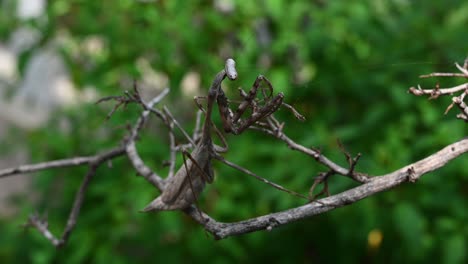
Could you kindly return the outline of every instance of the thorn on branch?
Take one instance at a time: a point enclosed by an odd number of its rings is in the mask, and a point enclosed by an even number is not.
[[[352,175],[353,175],[355,171],[355,167],[357,164],[357,163],[362,155],[363,154],[359,153],[356,155],[357,156],[353,158],[350,166],[349,173],[347,174]]]
[[[408,93],[410,93],[414,95],[419,96],[423,95],[424,93],[420,86],[418,84],[418,88],[412,87],[409,88]]]
[[[350,154],[345,148],[341,141],[342,140],[337,139],[337,143],[339,148],[345,156],[345,157],[347,161],[349,166],[350,165],[351,167],[352,162],[352,158]]]
[[[133,128],[131,124],[127,123],[123,126],[125,126],[125,128],[129,133],[124,136],[122,140],[123,145],[127,145],[129,141],[138,141],[140,139],[140,135],[138,134],[133,134]]]
[[[315,178],[314,182],[309,191],[309,198],[310,202],[314,201],[316,199],[320,196],[324,194],[327,194],[325,195],[330,196],[330,194],[328,188],[328,178],[335,173],[333,171],[329,171],[327,172],[322,172]],[[323,188],[318,194],[314,195],[313,193],[317,185],[323,183],[324,183],[324,187]]]
[[[444,113],[444,115],[447,115],[448,113],[453,107],[455,103],[452,97],[452,102],[446,109]]]
[[[283,106],[292,112],[296,118],[297,119],[302,122],[306,120],[306,118],[301,114],[292,106],[288,104],[283,102],[282,105]]]
[[[462,113],[458,114],[456,118],[462,119],[466,121],[468,120],[468,107],[464,107],[467,105],[463,101],[464,97],[467,93],[468,87],[468,83],[463,84],[448,88],[440,88],[440,84],[437,82],[434,89],[422,89],[418,84],[418,88],[410,87],[408,91],[410,93],[417,96],[425,95],[429,95],[429,100],[436,99],[442,95],[452,95],[459,92],[463,93],[457,97],[452,97],[452,102],[446,109],[444,113],[445,115],[452,109],[454,105],[458,106]],[[420,78],[439,77],[457,77],[468,78],[468,58],[466,58],[464,62],[463,66],[461,66],[457,63],[455,63],[456,68],[462,73],[432,73],[425,75],[421,75]]]
[[[462,113],[458,114],[457,117],[458,118],[467,121],[468,113],[468,106],[464,101],[465,96],[468,94],[468,87],[460,96],[452,98],[452,103],[450,104],[445,112],[445,114],[456,104]]]
[[[455,64],[457,68],[458,69],[462,72],[464,76],[468,78],[468,69],[464,66],[466,66],[466,59],[463,67],[462,67],[457,63],[455,63]]]
[[[100,99],[95,104],[99,104],[103,102],[110,101],[112,100],[117,102],[109,113],[106,117],[106,121],[110,119],[117,109],[122,106],[126,108],[128,104],[133,103],[138,103],[144,106],[145,108],[145,105],[141,103],[141,99],[140,94],[138,91],[136,81],[134,81],[133,84],[133,93],[128,92],[130,91],[126,91],[125,90],[124,95],[117,96],[117,95],[112,96],[108,96]]]
[[[38,212],[36,211],[30,215],[27,222],[22,225],[22,227],[27,229],[28,228],[35,227],[37,223],[38,224],[47,228],[48,227],[47,214],[46,214],[42,217],[40,217]]]
[[[38,213],[34,212],[28,219],[27,223],[22,226],[26,228],[32,227],[36,229],[57,248],[63,245],[64,241],[60,239],[61,240],[58,239],[49,231],[48,226],[47,215],[40,217]]]
[[[276,218],[272,217],[271,216],[268,220],[269,224],[267,225],[266,230],[270,232],[274,228],[279,225],[280,225],[280,223]]]
[[[355,167],[361,156],[361,153],[358,153],[354,159],[348,151],[347,151],[342,143],[338,138],[337,140],[338,146],[345,156],[349,166],[348,176],[352,176],[354,173]]]
[[[408,181],[412,183],[415,183],[416,182],[418,178],[415,172],[414,167],[409,167],[406,172],[407,172]]]
[[[276,132],[277,135],[275,136],[280,137],[281,135],[285,124],[284,122],[282,123],[277,127]]]
[[[458,114],[456,117],[459,119],[461,119],[465,121],[466,122],[468,122],[468,116],[464,114]]]
[[[108,101],[112,100],[117,102],[114,106],[113,108],[106,117],[106,121],[110,119],[110,118],[115,112],[119,107],[123,106],[125,109],[127,105],[131,103],[137,103],[143,106],[144,110],[147,110],[146,106],[143,102],[137,87],[137,83],[134,79],[133,86],[133,92],[131,93],[128,91],[124,91],[124,95],[122,96],[110,96],[99,99],[96,103],[97,104],[107,101]]]
[[[437,99],[440,95],[441,94],[440,90],[440,86],[439,82],[437,82],[435,88],[436,89],[433,89],[431,93],[429,98],[427,99],[430,100]]]
[[[322,154],[322,149],[320,148],[315,147],[311,146],[310,149],[314,151],[314,153],[313,157],[316,161],[320,161],[320,157]]]
[[[274,136],[278,138],[280,138],[283,133],[283,129],[285,125],[284,121],[280,123],[273,115],[271,115],[266,118],[267,123],[264,125],[270,128],[274,133]],[[257,123],[259,123],[258,121]]]

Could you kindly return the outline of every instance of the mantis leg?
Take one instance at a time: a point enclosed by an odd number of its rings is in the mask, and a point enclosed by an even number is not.
[[[209,159],[205,165],[205,170],[201,168],[200,164],[192,157],[190,153],[184,151],[182,154],[183,160],[189,183],[193,200],[196,206],[195,206],[200,216],[203,220],[203,216],[199,208],[198,203],[198,195],[201,190],[198,185],[202,184],[194,182],[197,180],[204,182],[212,183],[213,179],[213,173]],[[192,164],[189,170],[187,163],[186,157],[190,159]],[[200,177],[200,179],[194,179],[197,177]],[[209,170],[207,172],[204,171]]]

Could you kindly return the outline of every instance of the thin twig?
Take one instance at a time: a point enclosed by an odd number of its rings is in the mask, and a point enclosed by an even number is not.
[[[149,167],[145,165],[143,161],[139,155],[136,148],[135,143],[139,132],[148,119],[152,109],[154,105],[158,103],[168,94],[169,90],[170,89],[166,88],[158,96],[154,98],[149,102],[145,104],[146,108],[142,113],[136,123],[132,129],[129,137],[126,141],[126,145],[125,147],[127,155],[133,166],[139,175],[143,176],[145,179],[160,190],[164,188],[165,183],[163,179],[149,168]],[[162,115],[161,117],[163,120],[164,118]]]
[[[425,95],[432,95],[430,96],[438,95],[436,96],[443,95],[449,95],[468,89],[468,83],[464,83],[464,84],[449,88],[431,89],[422,89],[419,85],[418,88],[412,87],[409,88],[409,92],[414,95],[418,96]]]
[[[86,174],[80,187],[76,194],[72,209],[69,215],[68,221],[61,238],[60,243],[56,246],[62,246],[67,242],[69,237],[75,226],[83,203],[85,194],[92,178],[95,176],[97,168],[101,165],[101,161],[97,160],[90,165],[87,174]]]
[[[459,77],[468,78],[465,74],[461,73],[429,73],[431,74],[421,75],[418,77],[423,78],[440,77]]]
[[[46,220],[41,220],[36,213],[30,216],[28,223],[32,226],[39,230],[54,246],[59,247],[65,244],[74,228],[81,208],[83,203],[84,197],[88,186],[91,179],[95,174],[97,169],[100,165],[113,158],[123,155],[125,151],[124,147],[119,147],[100,155],[97,155],[88,161],[89,168],[77,193],[68,219],[67,224],[62,235],[60,239],[57,239],[48,229],[48,225]]]
[[[122,147],[118,147],[108,151],[98,154],[92,156],[78,157],[71,158],[39,163],[35,164],[21,165],[17,167],[0,170],[0,178],[22,174],[35,172],[49,169],[70,167],[84,165],[88,164],[94,160],[100,158],[111,159],[124,153]]]
[[[22,165],[17,167],[0,170],[0,178],[4,177],[17,175],[26,173],[30,173],[43,170],[50,169],[68,167],[83,165],[88,163],[96,157],[94,156],[88,156],[84,157],[76,157],[68,159],[64,159],[34,164]]]
[[[349,169],[342,167],[329,159],[318,150],[306,147],[297,143],[287,136],[283,132],[273,131],[269,129],[257,127],[251,127],[254,129],[262,132],[277,138],[285,142],[291,150],[296,150],[314,158],[315,160],[324,165],[337,174],[344,176],[349,177],[356,181],[360,183],[366,183],[371,179],[365,174],[354,171],[353,170],[351,174]]]

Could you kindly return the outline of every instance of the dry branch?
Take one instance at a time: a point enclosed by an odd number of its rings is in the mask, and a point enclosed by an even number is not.
[[[367,183],[340,193],[305,205],[280,212],[270,214],[234,223],[225,223],[217,222],[213,220],[205,224],[205,229],[214,235],[218,239],[226,238],[230,236],[239,235],[260,230],[270,230],[275,227],[296,221],[305,218],[333,210],[334,209],[348,205],[380,192],[393,188],[405,182],[414,182],[423,175],[442,167],[450,161],[468,151],[468,139],[466,138],[447,146],[436,153],[424,159],[406,166],[391,173],[380,176],[372,177]]]
[[[234,112],[228,106],[228,100],[220,87],[216,98],[225,130],[234,134],[238,134],[247,128],[254,129],[285,143],[290,149],[298,151],[313,158],[317,162],[327,167],[327,171],[314,173],[318,175],[311,189],[310,200],[305,205],[233,223],[225,223],[219,222],[202,212],[193,205],[181,209],[199,223],[217,239],[262,230],[271,230],[276,227],[351,204],[365,198],[395,187],[405,182],[414,182],[427,173],[438,169],[468,151],[468,139],[464,138],[419,161],[387,174],[373,177],[354,170],[361,154],[352,157],[340,143],[340,148],[344,154],[349,167],[343,167],[328,158],[317,149],[305,147],[287,136],[283,131],[284,123],[279,122],[272,113],[282,106],[291,111],[300,120],[305,119],[293,107],[283,102],[283,94],[271,98],[263,91],[264,97],[268,99],[262,106],[255,98],[258,82],[266,80],[271,92],[274,88],[263,76],[259,76],[249,93],[241,91],[241,96],[244,100]],[[15,167],[0,170],[0,178],[54,168],[87,165],[88,169],[78,190],[65,228],[60,238],[56,237],[49,231],[47,220],[36,213],[31,215],[26,225],[35,228],[56,247],[62,246],[66,243],[76,224],[87,189],[98,168],[104,163],[117,157],[126,156],[137,173],[162,192],[167,188],[168,183],[174,176],[176,154],[196,147],[203,135],[208,135],[206,120],[211,121],[206,116],[204,130],[201,131],[201,111],[197,116],[196,127],[191,136],[186,132],[166,107],[161,110],[154,108],[168,93],[170,89],[165,89],[156,97],[147,103],[142,100],[135,85],[133,93],[126,92],[124,96],[115,96],[104,98],[99,102],[111,100],[118,101],[107,117],[110,117],[120,106],[135,103],[142,105],[143,111],[125,138],[115,148],[93,156],[71,158]],[[140,132],[152,113],[168,128],[170,145],[169,177],[163,178],[149,168],[139,155],[135,143]],[[468,108],[464,101],[468,88],[468,82],[451,88],[440,88],[437,84],[435,89],[410,88],[409,92],[415,95],[428,95],[433,99],[443,95],[461,94],[452,98],[452,103],[447,109],[448,112],[455,104],[461,112],[457,117],[468,121]],[[312,195],[313,190],[322,182],[324,186],[320,193],[328,194],[328,178],[335,174],[347,177],[357,182],[359,186],[319,200],[313,200],[319,195]],[[278,189],[306,199],[304,195],[288,190],[257,175],[249,170],[226,160],[216,152],[222,148],[213,144],[213,158],[273,186]],[[468,59],[462,67],[456,64],[461,73],[433,73],[421,76],[423,78],[440,76],[449,77],[468,77]],[[175,127],[181,130],[188,143],[176,145],[174,133]],[[225,68],[225,73],[232,77],[237,77],[234,61],[229,61]],[[250,106],[252,115],[241,120],[241,115]],[[210,114],[211,108],[208,109],[206,115]],[[209,101],[212,105],[214,96]],[[196,162],[192,158],[191,163]],[[215,131],[219,132],[214,125]]]
[[[31,169],[23,172],[31,172],[41,170],[48,168],[54,168],[58,167],[58,164],[62,164],[62,167],[71,166],[76,166],[84,164],[88,164],[88,171],[84,177],[81,185],[76,194],[74,202],[65,228],[61,237],[57,239],[48,229],[48,224],[46,219],[41,219],[37,213],[30,215],[27,226],[32,226],[39,230],[54,246],[59,247],[63,246],[67,241],[76,224],[83,202],[85,194],[89,185],[90,181],[95,174],[98,167],[107,161],[122,155],[125,153],[124,147],[120,146],[101,154],[86,158],[80,158],[81,163],[70,163],[74,159],[66,160],[61,160],[52,162],[33,165],[26,165],[30,168],[36,168],[36,170]]]
[[[466,83],[452,87],[446,88],[440,88],[437,82],[435,89],[422,89],[418,84],[418,88],[412,87],[409,88],[408,92],[416,96],[429,95],[429,99],[435,99],[440,96],[449,95],[453,95],[457,93],[462,93],[457,96],[452,97],[452,103],[446,108],[445,114],[456,105],[461,112],[456,117],[463,120],[468,123],[468,108],[466,103],[464,102],[465,96],[468,92],[468,83]],[[463,67],[456,63],[455,64],[456,68],[462,73],[433,73],[425,75],[421,75],[420,78],[439,77],[461,77],[468,78],[468,57],[464,62]]]

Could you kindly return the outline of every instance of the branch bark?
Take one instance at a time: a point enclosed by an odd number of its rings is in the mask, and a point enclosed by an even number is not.
[[[224,223],[211,220],[205,225],[205,229],[214,235],[218,239],[222,239],[231,236],[244,234],[260,230],[265,230],[269,231],[277,226],[284,225],[302,219],[330,211],[356,202],[365,198],[395,187],[405,182],[415,182],[423,175],[442,167],[450,161],[467,152],[468,152],[468,137],[445,147],[436,153],[426,158],[390,173],[381,176],[371,177],[367,183],[335,195],[295,208],[280,212],[270,214],[234,223]],[[189,212],[193,218],[195,212]]]
[[[327,186],[327,180],[331,175],[338,174],[349,178],[360,184],[359,186],[319,200],[312,200],[301,206],[237,222],[229,223],[218,222],[207,214],[200,211],[193,205],[183,211],[201,225],[217,239],[222,239],[228,237],[261,230],[271,230],[275,227],[336,209],[356,202],[365,198],[396,187],[405,182],[416,182],[422,175],[443,167],[450,161],[468,152],[468,138],[462,139],[419,161],[410,164],[388,174],[373,177],[353,170],[359,159],[360,153],[354,159],[342,146],[340,147],[348,160],[349,168],[342,167],[325,156],[317,149],[305,147],[288,137],[282,130],[284,124],[275,119],[272,113],[266,116],[265,122],[257,122],[253,128],[284,142],[289,148],[303,153],[311,157],[328,168],[327,172],[320,173],[321,177],[313,184],[312,189],[318,184],[324,183],[325,187],[321,193],[328,193]],[[168,93],[170,89],[165,89],[156,97],[147,103],[141,99],[135,86],[133,95],[126,91],[125,96],[114,96],[105,98],[99,101],[116,100],[117,104],[112,110],[108,117],[120,106],[136,102],[143,107],[142,113],[129,132],[119,145],[105,152],[91,156],[77,157],[9,168],[0,170],[0,178],[43,170],[64,167],[88,165],[88,170],[78,190],[65,228],[60,238],[55,237],[49,230],[47,220],[40,217],[37,213],[30,216],[27,226],[31,226],[35,228],[56,247],[63,246],[69,238],[76,224],[84,199],[88,187],[98,168],[107,161],[125,155],[139,175],[162,192],[166,187],[169,178],[164,179],[146,165],[139,155],[135,143],[141,131],[152,113],[159,118],[168,129],[171,149],[169,174],[174,176],[176,153],[185,151],[189,148],[193,148],[200,137],[200,115],[197,116],[197,124],[192,137],[184,130],[166,107],[160,110],[154,108]],[[448,107],[447,112],[455,103],[460,110],[464,120],[468,120],[468,108],[464,102],[465,96],[468,90],[467,83],[450,88],[422,89],[410,88],[410,92],[415,95],[430,95],[433,100],[441,95],[445,95],[461,92],[459,96],[453,98],[453,103]],[[278,189],[303,198],[306,197],[260,177],[252,172],[224,159],[220,154],[216,159]],[[176,145],[173,131],[175,126],[180,129],[189,143]],[[460,74],[433,73],[422,77],[442,76],[460,77]],[[293,112],[296,117],[302,117],[296,110],[283,102],[282,105]],[[467,77],[466,62],[464,67],[457,66],[463,76]]]

